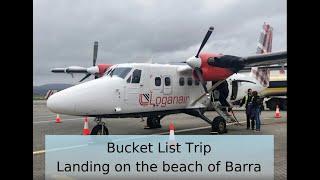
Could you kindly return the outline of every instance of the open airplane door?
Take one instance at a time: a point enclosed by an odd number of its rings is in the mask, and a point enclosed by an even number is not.
[[[231,85],[232,89],[231,87],[232,92],[231,90],[231,95],[230,100],[235,100],[237,98],[238,90],[238,86],[239,82],[237,81],[233,81],[235,80],[231,81]]]

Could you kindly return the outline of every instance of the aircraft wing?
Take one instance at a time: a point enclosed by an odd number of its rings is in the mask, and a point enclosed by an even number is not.
[[[75,73],[86,74],[80,81],[81,82],[87,78],[91,75],[95,76],[95,78],[101,77],[105,73],[108,68],[112,66],[112,64],[97,64],[99,65],[88,67],[88,68],[77,66],[72,66],[65,68],[55,68],[51,69],[51,72],[56,73],[68,73],[72,75]]]
[[[246,57],[242,58],[243,61],[246,67],[264,66],[278,64],[283,64],[287,62],[287,51],[284,51],[280,52],[276,52],[272,53],[262,54],[251,56]]]
[[[71,67],[63,68],[55,68],[51,69],[51,72],[56,73],[86,73],[84,74],[88,73],[88,72],[87,68],[82,67],[78,66],[69,66]]]
[[[219,57],[210,58],[210,57],[204,60],[208,65],[201,66],[200,68],[212,68],[212,71],[208,71],[211,73],[215,73],[216,70],[213,69],[213,67],[225,68],[232,69],[235,73],[240,71],[246,69],[253,67],[268,67],[268,66],[272,67],[272,65],[283,64],[287,63],[287,51],[280,51],[282,52],[278,52],[262,54],[244,57],[235,56],[229,55],[223,55]],[[182,66],[176,69],[180,73],[192,73],[193,68],[190,66]],[[227,75],[226,78],[228,77]],[[210,81],[212,80],[207,80]]]

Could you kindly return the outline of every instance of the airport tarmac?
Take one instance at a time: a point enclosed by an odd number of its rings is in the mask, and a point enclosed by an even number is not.
[[[55,123],[56,114],[52,113],[47,109],[45,101],[34,101],[33,104],[33,179],[44,179],[44,163],[45,155],[44,148],[45,144],[44,140],[46,135],[80,135],[82,132],[84,119],[80,117],[64,115],[60,115],[61,123]],[[119,119],[115,118],[109,119],[104,119],[109,129],[109,133],[114,135],[123,134],[123,135],[130,134],[138,135],[147,134],[168,134],[169,130],[169,124],[171,120],[174,122],[176,130],[175,133],[181,135],[208,135],[210,131],[211,126],[201,119],[184,114],[168,115],[161,120],[162,128],[158,129],[144,129],[146,122],[138,118],[127,118]],[[275,165],[274,169],[275,175],[275,180],[283,180],[287,179],[287,112],[281,111],[282,118],[276,119],[274,117],[274,111],[263,111],[261,115],[262,126],[261,127],[261,132],[255,132],[251,130],[246,130],[245,121],[245,111],[234,111],[237,118],[243,125],[228,125],[228,134],[235,135],[251,135],[253,134],[274,135],[275,147],[274,161]],[[211,119],[217,115],[216,112],[206,112],[205,115]],[[89,127],[91,128],[95,125],[93,118],[89,118]],[[240,152],[238,156],[242,156]]]

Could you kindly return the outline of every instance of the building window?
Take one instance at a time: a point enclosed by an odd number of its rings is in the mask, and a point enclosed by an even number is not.
[[[155,86],[161,86],[161,78],[160,77],[156,77],[155,80]]]
[[[165,86],[170,86],[171,82],[170,77],[165,77]]]
[[[188,85],[191,86],[192,86],[192,78],[190,77],[188,77],[187,82]]]
[[[184,78],[185,77],[181,77],[179,80],[179,84],[180,86],[184,86],[185,83]]]

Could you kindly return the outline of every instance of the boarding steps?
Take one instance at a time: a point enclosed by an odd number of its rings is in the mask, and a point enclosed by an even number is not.
[[[229,111],[224,111],[221,109],[226,109],[229,107],[223,106],[221,105],[219,101],[215,101],[211,103],[213,104],[212,105],[216,112],[222,117],[226,120],[226,123],[233,123],[238,122],[232,115],[227,112]]]
[[[235,123],[239,124],[239,122],[235,119],[233,115],[229,114],[227,111],[223,111],[222,108],[228,109],[227,108],[229,107],[222,106],[219,101],[213,101],[215,102],[211,102],[212,106],[219,115],[220,116],[227,122],[225,123]],[[197,116],[201,118],[210,124],[212,124],[212,120],[208,119],[198,108],[197,112]]]

